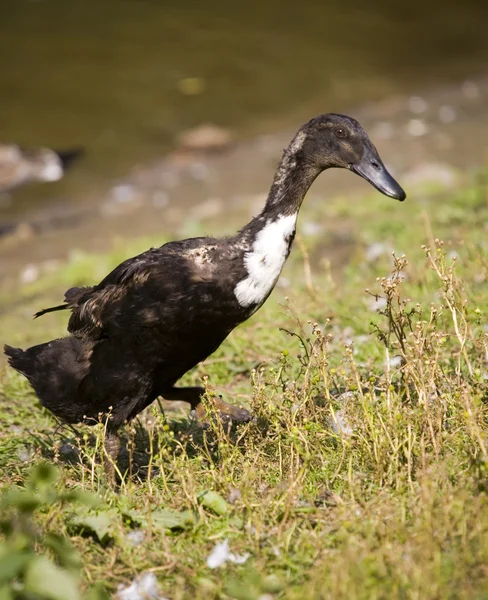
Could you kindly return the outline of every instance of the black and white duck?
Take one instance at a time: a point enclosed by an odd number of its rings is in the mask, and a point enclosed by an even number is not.
[[[299,210],[307,190],[322,171],[332,167],[345,168],[361,176],[385,195],[403,201],[406,193],[387,171],[367,134],[356,120],[339,114],[329,114],[316,117],[301,127],[283,154],[263,210],[234,236],[225,238],[202,237],[170,242],[122,262],[96,286],[68,289],[62,305],[40,311],[36,316],[63,309],[71,310],[68,328],[70,335],[23,350],[5,346],[10,365],[26,376],[44,406],[66,422],[94,424],[107,417],[106,451],[110,459],[105,466],[113,478],[113,463],[119,451],[118,428],[138,414],[159,396],[167,400],[187,401],[199,416],[204,414],[201,402],[202,389],[198,387],[179,388],[174,385],[186,372],[215,351],[234,328],[256,312],[272,292],[292,246]],[[222,418],[238,422],[247,421],[252,417],[247,410],[216,400]]]
[[[78,148],[60,151],[56,151],[46,147],[32,148],[25,148],[12,144],[0,144],[0,193],[6,193],[27,183],[36,182],[48,182],[57,181],[62,178],[67,167],[82,154],[82,150]]]

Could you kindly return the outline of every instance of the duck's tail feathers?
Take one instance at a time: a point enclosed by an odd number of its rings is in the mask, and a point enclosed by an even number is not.
[[[24,370],[27,365],[27,361],[25,355],[25,351],[20,348],[15,348],[8,345],[4,345],[4,354],[8,357],[8,361],[9,365],[18,371],[24,374]]]
[[[63,310],[69,308],[69,305],[65,304],[62,304],[57,306],[48,308],[47,309],[43,309],[39,311],[34,314],[34,318],[37,318],[42,316],[45,314],[52,312]]]
[[[45,309],[39,311],[35,313],[34,318],[37,318],[44,315],[48,313],[72,308],[74,304],[75,304],[87,294],[88,294],[95,289],[92,287],[73,287],[65,291],[64,304],[59,305]]]
[[[24,350],[5,345],[4,350],[10,366],[26,377],[44,407],[50,410],[59,417],[69,422],[78,422],[82,420],[86,408],[84,403],[77,403],[76,400],[80,385],[87,372],[87,363],[80,358],[86,348],[82,342],[76,338],[69,336],[35,346]]]

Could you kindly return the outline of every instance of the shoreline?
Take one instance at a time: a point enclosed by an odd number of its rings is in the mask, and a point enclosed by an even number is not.
[[[58,202],[36,212],[31,212],[27,220],[3,224],[4,235],[0,235],[0,287],[7,282],[22,284],[24,270],[33,266],[40,272],[54,262],[66,260],[73,251],[103,251],[111,247],[114,239],[156,235],[167,236],[191,235],[192,224],[208,226],[210,234],[225,232],[229,222],[244,222],[259,210],[264,203],[276,163],[300,123],[280,131],[237,142],[221,153],[196,153],[175,151],[147,165],[136,165],[126,177],[115,180],[108,192],[82,206]],[[361,122],[378,148],[383,159],[405,186],[414,190],[416,185],[427,181],[442,187],[450,187],[459,175],[459,170],[472,170],[482,166],[486,158],[485,141],[488,137],[488,121],[487,117],[488,77],[479,77],[405,96],[399,96],[378,101],[348,112]],[[307,202],[318,202],[323,198],[346,194],[355,195],[365,189],[364,182],[334,170],[317,182]]]

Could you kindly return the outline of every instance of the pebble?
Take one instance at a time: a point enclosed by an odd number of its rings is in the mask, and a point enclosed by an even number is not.
[[[479,86],[474,81],[466,80],[462,85],[462,91],[465,96],[469,99],[474,100],[479,98],[481,94]]]
[[[176,141],[177,145],[181,149],[192,151],[221,151],[227,149],[233,141],[233,135],[231,131],[213,124],[203,124],[197,127],[183,131],[177,136]]]
[[[453,106],[444,105],[439,108],[438,113],[439,120],[443,123],[447,124],[455,121],[456,117],[456,111]]]
[[[419,119],[411,119],[407,125],[407,133],[413,137],[419,137],[423,136],[427,134],[429,129],[425,122]]]
[[[39,267],[33,264],[28,264],[21,272],[20,279],[23,284],[27,284],[35,282],[38,278],[40,274],[40,270]]]
[[[411,96],[408,102],[409,110],[415,114],[419,114],[423,113],[427,110],[428,106],[427,102],[423,98],[419,96]]]

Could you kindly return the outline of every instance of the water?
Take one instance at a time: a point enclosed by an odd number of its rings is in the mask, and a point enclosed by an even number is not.
[[[221,0],[172,0],[37,0],[1,0],[0,36],[2,117],[0,121],[0,139],[30,145],[42,144],[58,147],[82,144],[87,148],[87,158],[67,179],[55,185],[37,186],[19,191],[10,207],[0,212],[0,220],[9,220],[56,199],[76,203],[96,202],[100,192],[114,176],[171,148],[177,132],[208,120],[235,129],[241,137],[252,137],[256,132],[280,127],[284,122],[297,121],[318,112],[348,108],[395,93],[477,72],[486,64],[488,53],[486,30],[488,7],[474,1],[436,0],[405,5],[385,0],[367,3],[362,0],[320,2],[311,0],[232,3]],[[196,78],[194,94],[184,93],[187,78]]]

